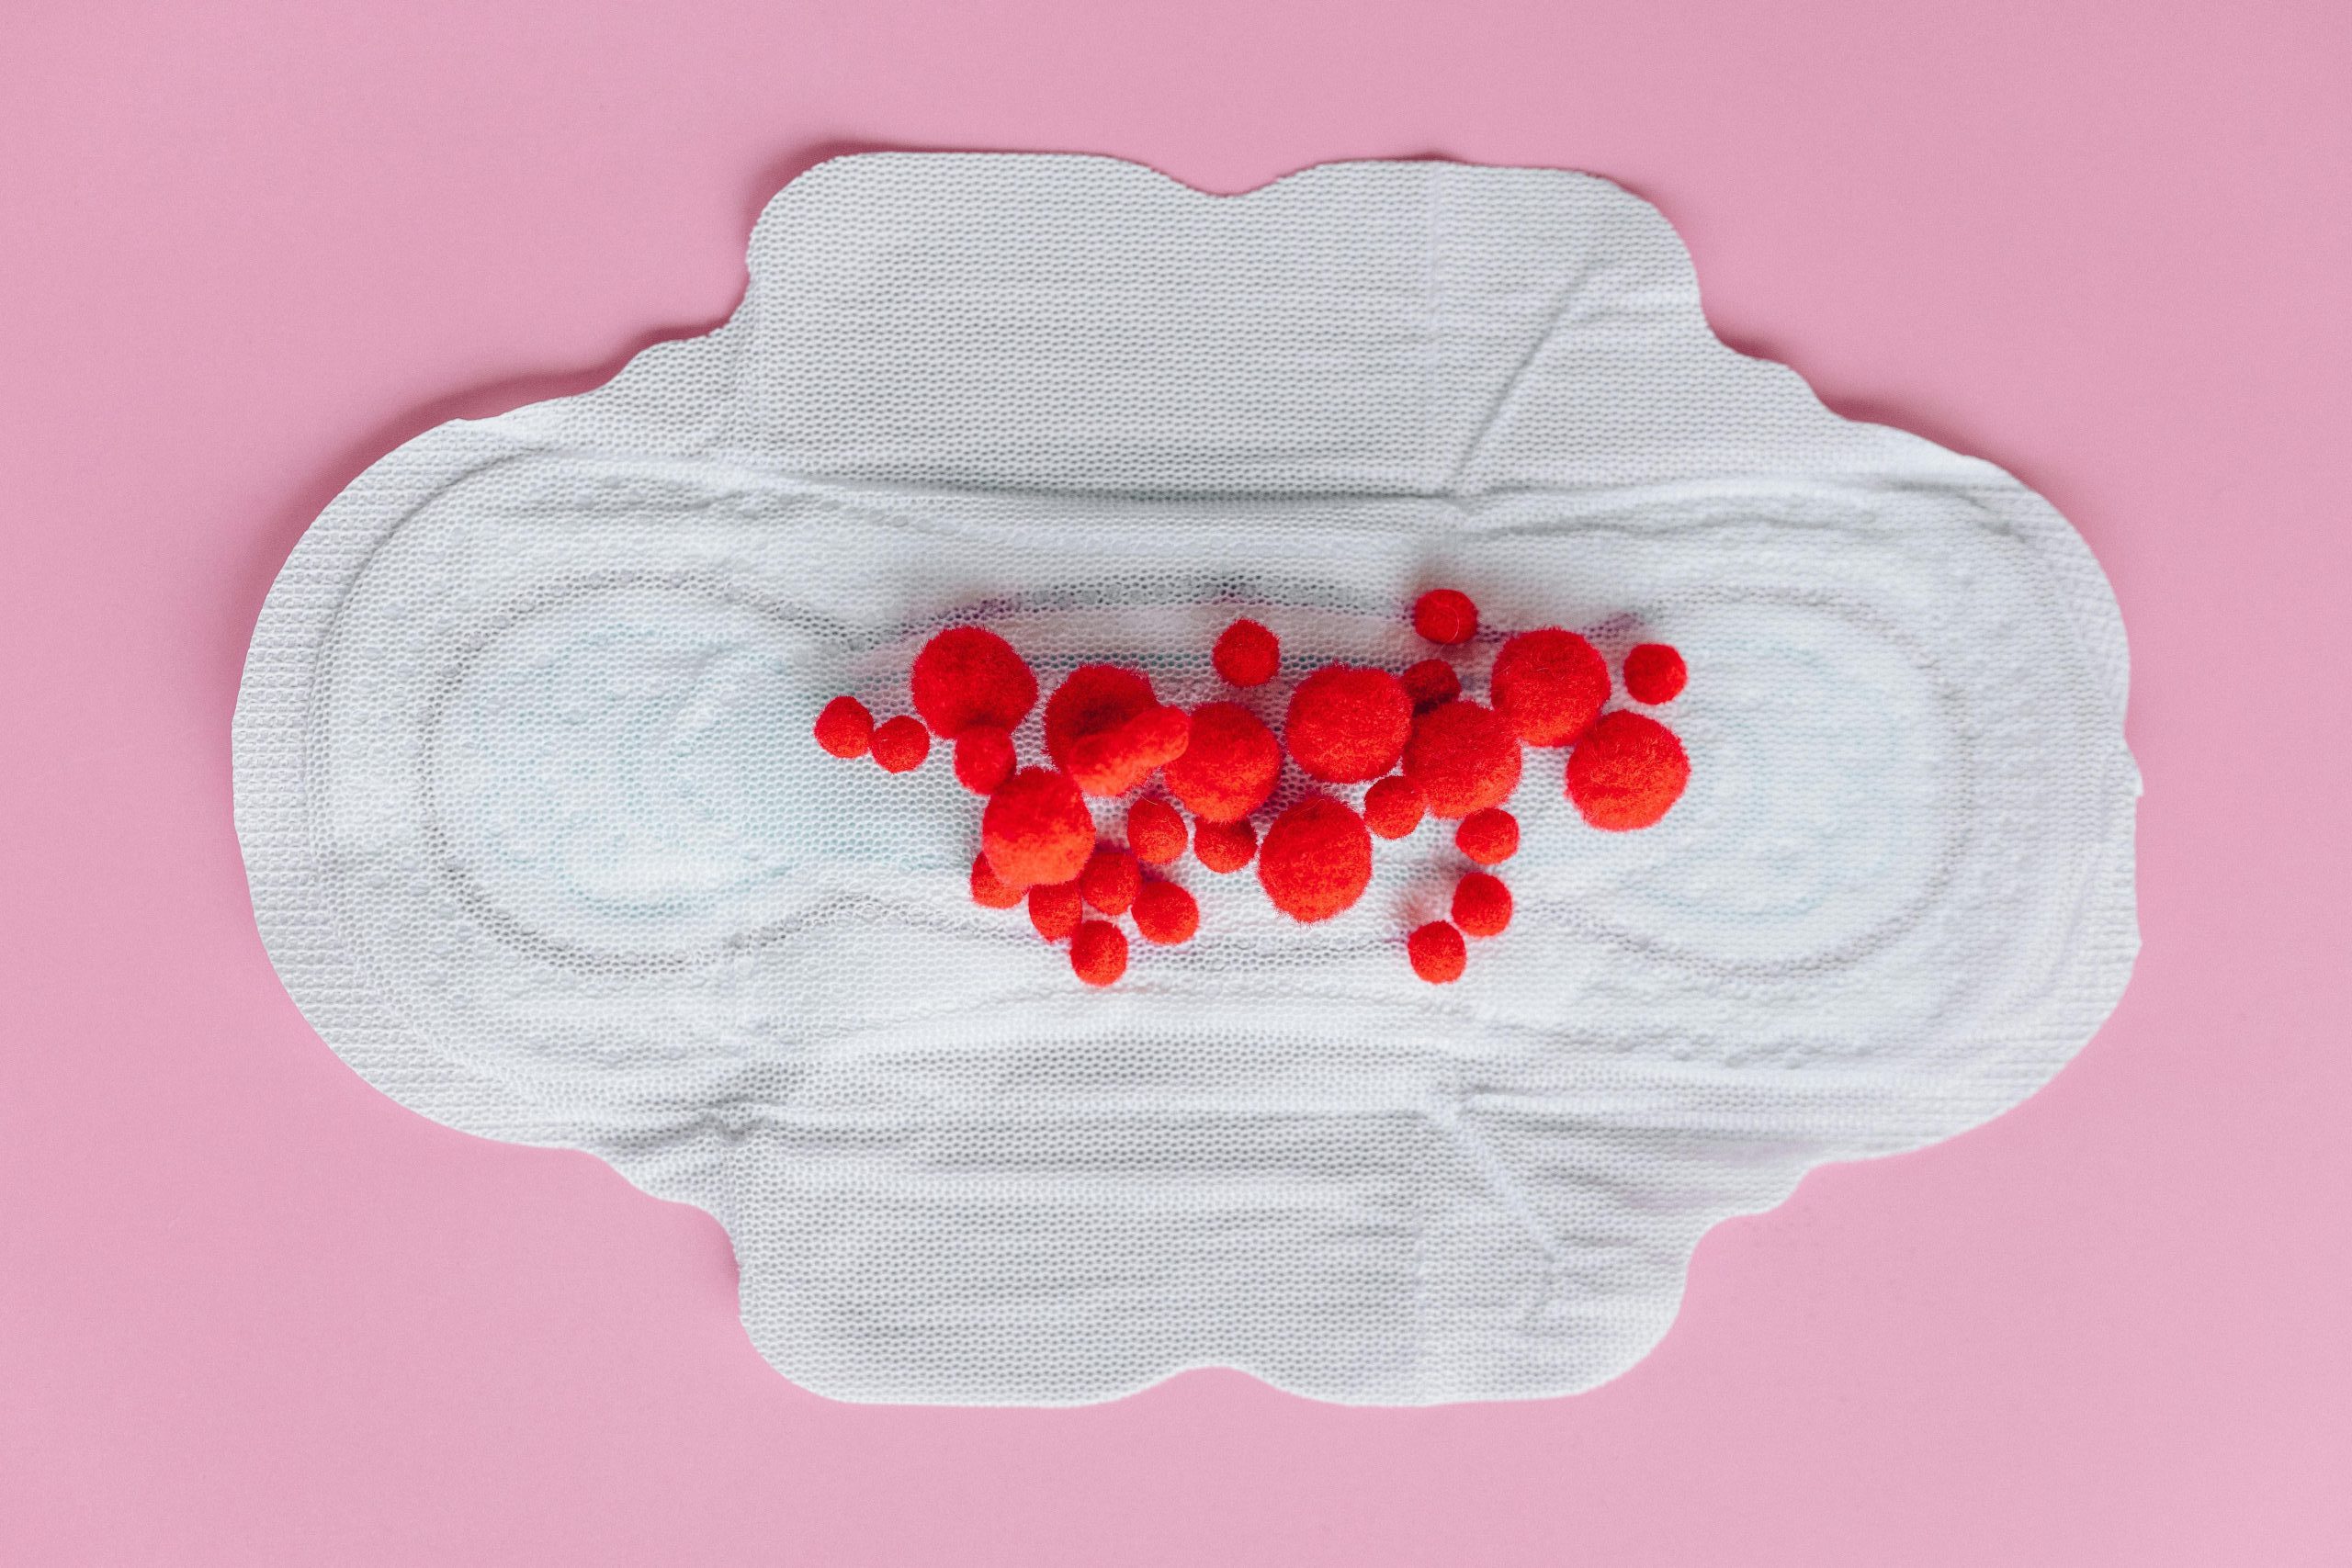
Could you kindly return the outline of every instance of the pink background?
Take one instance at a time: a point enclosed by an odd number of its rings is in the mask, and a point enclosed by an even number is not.
[[[2352,35],[2341,4],[1611,0],[710,3],[112,6],[15,4],[0,25],[0,1560],[14,1563],[1635,1564],[2290,1564],[2352,1562],[2352,1043],[2346,1041],[2347,498],[2352,474]],[[2145,952],[2120,1013],[2052,1087],[1990,1127],[1910,1157],[1815,1172],[1781,1211],[1720,1227],[1701,1247],[1680,1323],[1635,1371],[1582,1398],[1413,1412],[1328,1409],[1216,1372],[1080,1412],[957,1412],[830,1404],[770,1373],[739,1329],[724,1235],[583,1156],[497,1145],[436,1128],[365,1087],[316,1039],[281,991],[254,934],[230,816],[229,721],[249,627],[305,523],[371,458],[438,421],[593,386],[650,339],[707,329],[736,303],[750,220],[778,185],[826,154],[872,145],[1105,152],[1227,192],[1330,158],[1428,154],[1600,171],[1658,202],[1683,231],[1723,335],[1798,367],[1831,403],[2005,463],[2073,518],[2114,580],[2132,635]]]

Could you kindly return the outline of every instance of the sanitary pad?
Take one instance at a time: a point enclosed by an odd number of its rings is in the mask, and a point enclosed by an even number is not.
[[[321,514],[282,570],[255,630],[235,719],[236,817],[261,932],[289,992],[335,1052],[403,1104],[483,1136],[591,1150],[650,1191],[707,1209],[733,1237],[751,1337],[786,1377],[842,1399],[996,1404],[1099,1401],[1212,1363],[1325,1400],[1408,1404],[1560,1394],[1623,1371],[1668,1328],[1697,1238],[1719,1219],[1778,1203],[1810,1166],[1915,1147],[1984,1122],[2045,1082],[2112,1009],[2133,960],[2133,765],[2122,740],[2126,649],[2112,596],[2085,546],[2047,504],[1993,466],[1826,412],[1794,374],[1713,339],[1682,246],[1648,205],[1590,176],[1421,163],[1325,166],[1240,197],[1203,197],[1141,168],[1091,158],[883,154],[829,162],[777,196],[754,231],[748,297],[718,332],[647,350],[602,389],[430,431],[379,461]],[[1560,751],[1528,751],[1512,926],[1444,988],[1414,979],[1401,934],[1441,907],[1461,863],[1434,829],[1383,853],[1362,904],[1314,927],[1277,914],[1252,882],[1184,867],[1202,931],[1095,991],[1023,921],[967,897],[979,812],[944,759],[898,777],[820,751],[810,723],[838,693],[903,714],[913,651],[944,625],[985,623],[1053,681],[1083,661],[1131,663],[1182,705],[1226,698],[1207,650],[1238,614],[1274,627],[1289,659],[1404,666],[1427,654],[1400,609],[1430,585],[1464,588],[1495,626],[1577,628],[1611,659],[1654,638],[1683,651],[1691,681],[1669,716],[1691,760],[1688,794],[1655,829],[1595,832],[1563,795]]]

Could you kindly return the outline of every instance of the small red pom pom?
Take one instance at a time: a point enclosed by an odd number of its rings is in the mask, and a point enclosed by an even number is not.
[[[1465,816],[1455,831],[1455,846],[1471,860],[1482,865],[1496,865],[1509,859],[1520,846],[1520,827],[1513,815],[1498,807],[1486,807]]]
[[[1024,891],[1005,882],[994,872],[985,853],[975,857],[970,875],[970,892],[975,903],[984,908],[1006,909],[1021,905],[1024,897]]]
[[[1521,756],[1516,738],[1499,716],[1476,703],[1459,699],[1422,714],[1415,721],[1403,758],[1404,773],[1420,787],[1430,811],[1441,818],[1459,818],[1508,799],[1521,780]]]
[[[1009,731],[1017,726],[1035,705],[1037,689],[1035,676],[1017,652],[999,635],[978,626],[961,626],[945,629],[930,638],[913,660],[910,678],[913,705],[930,728],[943,739],[955,739],[975,725],[990,725]]]
[[[1415,604],[1412,619],[1417,631],[1424,639],[1442,645],[1454,645],[1469,641],[1478,629],[1477,609],[1468,596],[1456,590],[1438,589],[1423,593]]]
[[[1145,883],[1136,897],[1132,911],[1139,934],[1157,945],[1178,945],[1192,939],[1199,926],[1198,904],[1191,893],[1176,884],[1157,880]]]
[[[1095,844],[1094,821],[1077,786],[1067,776],[1040,767],[1020,770],[990,798],[982,815],[982,850],[999,877],[1012,886],[1069,882],[1080,873]]]
[[[1125,850],[1106,846],[1094,850],[1078,881],[1086,903],[1103,914],[1115,917],[1125,913],[1136,898],[1141,882],[1140,870],[1136,857]]]
[[[1048,755],[1088,794],[1104,797],[1123,795],[1141,784],[1153,771],[1182,753],[1189,737],[1190,718],[1182,710],[1159,706],[1148,678],[1134,671],[1108,665],[1087,665],[1071,671],[1048,701],[1044,720]]]
[[[1126,821],[1126,836],[1129,848],[1142,863],[1165,865],[1182,856],[1188,840],[1182,816],[1163,801],[1144,798],[1130,807]]]
[[[1508,887],[1499,878],[1481,871],[1466,874],[1458,881],[1452,901],[1453,920],[1464,933],[1471,937],[1485,938],[1499,935],[1509,926],[1513,911],[1513,901]]]
[[[1107,987],[1122,977],[1128,964],[1128,944],[1124,932],[1107,921],[1089,920],[1077,928],[1070,953],[1071,968],[1080,979],[1091,986]]]
[[[991,795],[1012,775],[1017,761],[1012,741],[1007,731],[993,726],[975,726],[967,728],[954,742],[954,771],[959,782],[970,792],[985,796]]]
[[[1365,795],[1363,811],[1369,830],[1385,840],[1396,840],[1408,837],[1418,829],[1426,813],[1426,800],[1419,786],[1403,775],[1391,775],[1375,782]]]
[[[1270,827],[1259,862],[1259,881],[1276,908],[1301,922],[1316,922],[1336,915],[1355,904],[1368,886],[1372,869],[1372,841],[1363,821],[1346,806],[1327,796],[1308,795],[1285,809]]]
[[[1238,871],[1248,865],[1257,852],[1257,830],[1247,819],[1230,823],[1217,823],[1201,819],[1193,825],[1193,848],[1195,855],[1208,870],[1223,874]]]
[[[1456,698],[1462,690],[1459,676],[1452,665],[1440,659],[1424,660],[1409,668],[1400,679],[1418,714]]]
[[[1459,979],[1466,965],[1466,950],[1461,932],[1445,921],[1431,921],[1414,930],[1408,937],[1408,952],[1412,967],[1418,977],[1433,984],[1446,984]]]
[[[1083,917],[1083,898],[1076,882],[1033,886],[1027,892],[1028,914],[1034,928],[1048,942],[1057,942],[1070,936],[1078,928]]]
[[[1690,773],[1688,759],[1678,738],[1663,725],[1645,715],[1621,710],[1605,715],[1588,730],[1570,756],[1566,770],[1567,793],[1585,819],[1595,828],[1611,830],[1646,829],[1663,818],[1683,793]]]
[[[1309,776],[1329,783],[1356,783],[1375,779],[1395,767],[1413,720],[1413,704],[1401,682],[1385,671],[1332,664],[1310,674],[1294,692],[1286,714],[1284,738],[1292,756]]]
[[[875,728],[870,742],[873,758],[886,771],[895,773],[909,772],[920,767],[927,757],[931,744],[930,733],[918,719],[901,715],[885,721]]]
[[[1260,685],[1272,679],[1279,669],[1280,643],[1273,632],[1255,620],[1237,619],[1220,635],[1213,648],[1212,660],[1220,677],[1232,685],[1246,687]]]
[[[1664,705],[1671,702],[1686,688],[1688,669],[1682,657],[1670,644],[1646,643],[1634,647],[1626,657],[1623,667],[1624,682],[1629,694],[1634,700],[1648,705]]]
[[[1584,637],[1558,628],[1546,628],[1512,637],[1498,653],[1489,680],[1492,702],[1521,740],[1532,746],[1552,747],[1572,743],[1593,721],[1610,694],[1611,682],[1606,661]]]
[[[835,758],[853,759],[866,755],[875,726],[868,709],[854,698],[845,695],[833,698],[821,711],[814,726],[814,736],[821,748]]]
[[[1187,750],[1163,768],[1166,785],[1197,817],[1209,821],[1236,821],[1262,805],[1272,794],[1280,773],[1283,752],[1272,731],[1249,710],[1233,703],[1213,703],[1193,710]]]

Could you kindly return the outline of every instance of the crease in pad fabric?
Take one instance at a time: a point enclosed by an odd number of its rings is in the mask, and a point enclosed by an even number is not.
[[[780,193],[756,226],[745,302],[716,333],[649,349],[600,390],[434,429],[375,463],[321,514],[282,570],[254,632],[234,725],[236,816],[259,927],[285,985],[327,1043],[372,1084],[428,1117],[488,1137],[592,1150],[650,1191],[706,1208],[732,1236],[749,1334],[788,1379],[845,1399],[996,1404],[1101,1401],[1197,1365],[1227,1365],[1320,1400],[1400,1404],[1557,1395],[1623,1372],[1668,1327],[1694,1244],[1719,1219],[1778,1203],[1810,1166],[1913,1148],[1985,1122],[2048,1080],[2111,1010],[2134,959],[2133,765],[2122,739],[2127,650],[2115,603],[2086,548],[2052,508],[1994,466],[1826,412],[1795,375],[1714,340],[1683,247],[1651,207],[1595,177],[1425,163],[1327,166],[1229,198],[1096,158],[883,154],[829,162]],[[1402,609],[1437,584],[1468,591],[1493,628],[1577,627],[1611,659],[1651,638],[1682,649],[1692,679],[1668,717],[1692,759],[1689,794],[1647,832],[1594,832],[1562,795],[1560,751],[1529,751],[1512,927],[1445,988],[1414,979],[1402,943],[1461,869],[1438,827],[1381,854],[1371,892],[1345,917],[1301,928],[1271,910],[1251,878],[1177,870],[1203,905],[1202,934],[1095,992],[1017,916],[975,908],[965,891],[979,814],[944,756],[901,778],[823,755],[809,726],[834,694],[904,713],[911,654],[939,626],[977,619],[1011,637],[1047,683],[1086,660],[1137,665],[1176,703],[1223,697],[1207,650],[1238,614],[1281,633],[1288,668],[1423,658]]]

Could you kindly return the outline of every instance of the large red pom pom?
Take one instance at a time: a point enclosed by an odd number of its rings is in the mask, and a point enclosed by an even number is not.
[[[1665,726],[1644,715],[1622,710],[1605,715],[1586,732],[1570,756],[1566,770],[1567,793],[1585,819],[1596,829],[1627,830],[1646,828],[1663,818],[1683,793],[1690,770],[1679,739]]]
[[[1146,882],[1137,894],[1132,912],[1139,933],[1148,942],[1160,945],[1176,945],[1190,940],[1199,928],[1199,905],[1189,891],[1175,884],[1163,881]]]
[[[913,661],[911,675],[912,700],[924,723],[942,739],[955,739],[975,725],[990,725],[1009,731],[1017,726],[1035,705],[1038,688],[1033,672],[1012,646],[995,633],[974,626],[944,629],[929,639]]]
[[[1233,685],[1246,687],[1260,685],[1272,679],[1279,669],[1280,643],[1274,633],[1257,621],[1245,618],[1236,620],[1220,635],[1213,648],[1212,661],[1221,678]]]
[[[1159,706],[1148,678],[1136,671],[1109,665],[1087,665],[1071,671],[1048,700],[1044,719],[1048,755],[1088,794],[1102,796],[1120,795],[1140,785],[1155,770],[1182,753],[1189,738],[1190,719],[1181,709]]]
[[[1460,677],[1452,665],[1441,659],[1430,659],[1417,663],[1408,669],[1400,679],[1418,713],[1453,700],[1461,694]]]
[[[1417,632],[1427,640],[1442,645],[1454,645],[1469,641],[1476,633],[1479,618],[1474,603],[1467,595],[1453,589],[1438,589],[1423,593],[1415,604],[1412,619]]]
[[[1498,807],[1485,807],[1464,818],[1455,833],[1455,844],[1466,857],[1482,865],[1496,865],[1510,858],[1520,845],[1520,828],[1513,815]]]
[[[1610,695],[1611,682],[1606,660],[1582,637],[1555,627],[1514,635],[1498,653],[1490,678],[1490,694],[1495,705],[1521,740],[1532,746],[1550,747],[1572,743],[1592,722]]]
[[[1018,771],[989,801],[982,817],[982,850],[1000,879],[1017,887],[1069,882],[1078,876],[1095,846],[1094,821],[1076,784],[1063,774],[1040,767]]]
[[[890,718],[876,728],[871,738],[870,746],[874,759],[884,770],[894,773],[909,772],[920,767],[927,757],[931,744],[930,733],[918,719],[903,715]]]
[[[1106,846],[1095,850],[1080,875],[1079,886],[1086,902],[1100,912],[1114,917],[1125,913],[1136,898],[1140,884],[1140,870],[1136,857],[1125,850]]]
[[[1263,804],[1272,794],[1280,773],[1283,750],[1270,729],[1249,710],[1233,703],[1213,703],[1193,710],[1187,749],[1162,770],[1167,787],[1200,818],[1222,823],[1239,819]]]
[[[975,857],[970,874],[970,891],[974,903],[989,908],[1006,909],[1021,905],[1024,897],[1024,889],[1008,885],[995,873],[985,853]]]
[[[1255,828],[1246,818],[1230,824],[1201,820],[1194,823],[1193,852],[1205,868],[1221,874],[1235,872],[1248,865],[1256,854],[1258,839]]]
[[[843,695],[830,701],[815,722],[814,734],[820,747],[833,757],[851,760],[867,754],[874,725],[869,710],[854,698]]]
[[[1412,968],[1419,977],[1432,984],[1444,984],[1458,980],[1466,966],[1466,951],[1461,932],[1445,921],[1431,921],[1416,929],[1408,936],[1408,951]]]
[[[1125,973],[1128,964],[1128,944],[1123,931],[1107,921],[1089,920],[1077,928],[1070,953],[1071,967],[1080,979],[1091,986],[1105,987],[1116,982]]]
[[[1327,919],[1353,905],[1367,887],[1372,869],[1372,840],[1363,821],[1345,805],[1326,796],[1309,795],[1284,810],[1269,829],[1259,860],[1259,880],[1275,907],[1300,922]]]
[[[1406,839],[1416,830],[1426,814],[1427,804],[1420,787],[1406,776],[1393,775],[1376,781],[1367,792],[1363,804],[1363,815],[1369,830],[1385,840]]]
[[[1186,848],[1187,831],[1182,817],[1171,807],[1157,799],[1138,800],[1130,807],[1126,821],[1126,836],[1129,848],[1146,864],[1165,864],[1181,858]]]
[[[1309,675],[1294,692],[1286,714],[1284,738],[1292,756],[1309,776],[1328,783],[1358,783],[1376,778],[1395,768],[1413,719],[1413,702],[1396,677],[1380,670],[1331,664]]]
[[[972,793],[986,796],[994,793],[1014,771],[1017,760],[1011,736],[1003,729],[989,724],[969,727],[954,741],[954,771],[959,782]]]
[[[1687,668],[1680,653],[1668,644],[1646,643],[1634,647],[1625,659],[1623,671],[1627,692],[1636,701],[1649,705],[1668,704],[1683,691],[1687,682]]]
[[[1028,915],[1034,927],[1046,941],[1057,942],[1072,935],[1083,919],[1083,900],[1076,882],[1033,886],[1027,892]]]
[[[1442,818],[1457,818],[1506,801],[1519,784],[1521,769],[1521,750],[1513,732],[1498,716],[1478,704],[1460,699],[1430,710],[1416,718],[1403,757],[1404,773],[1421,788],[1430,812]]]
[[[1513,900],[1506,885],[1498,878],[1483,871],[1465,874],[1458,882],[1451,903],[1453,921],[1467,936],[1484,938],[1499,934],[1509,926],[1513,911]]]

